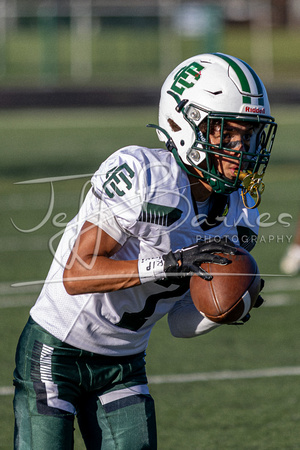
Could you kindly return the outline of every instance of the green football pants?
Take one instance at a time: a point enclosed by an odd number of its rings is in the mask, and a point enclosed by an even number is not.
[[[16,352],[16,368],[14,374],[15,395],[14,399],[15,421],[15,450],[73,450],[74,440],[73,434],[75,414],[87,449],[113,450],[117,449],[128,450],[157,449],[154,403],[149,393],[145,371],[144,354],[125,357],[107,357],[81,350],[61,342],[43,329],[30,318],[21,335]]]

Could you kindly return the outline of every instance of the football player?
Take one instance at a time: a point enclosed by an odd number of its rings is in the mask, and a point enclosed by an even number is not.
[[[276,129],[264,85],[249,65],[234,57],[218,53],[198,55],[183,62],[168,76],[162,87],[157,132],[166,147],[151,149],[134,145],[119,149],[104,162],[92,177],[91,187],[77,215],[66,228],[43,287],[19,341],[16,357],[14,406],[16,419],[15,448],[33,450],[58,448],[66,450],[73,448],[73,423],[76,414],[87,449],[156,449],[156,426],[153,400],[148,390],[144,357],[151,331],[155,323],[167,313],[171,333],[177,337],[195,337],[215,329],[218,325],[204,317],[195,307],[189,295],[189,279],[194,273],[208,280],[212,277],[201,268],[201,263],[228,264],[228,259],[217,254],[235,254],[237,244],[251,250],[255,244],[258,231],[257,208],[263,188],[263,176],[268,163]]]

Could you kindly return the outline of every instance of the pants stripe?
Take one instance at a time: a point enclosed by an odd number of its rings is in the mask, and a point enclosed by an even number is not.
[[[109,392],[100,396],[99,397],[101,404],[104,405],[122,399],[132,396],[143,395],[149,395],[149,390],[148,385],[144,384],[143,385],[139,385],[133,386],[132,387]]]

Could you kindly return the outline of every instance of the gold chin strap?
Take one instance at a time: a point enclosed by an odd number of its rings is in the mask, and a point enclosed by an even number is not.
[[[242,191],[241,193],[244,206],[249,209],[254,209],[260,204],[261,200],[261,196],[264,190],[265,186],[263,182],[263,178],[264,174],[253,173],[249,171],[244,172],[240,172],[239,179],[242,183]],[[252,207],[248,205],[246,195],[248,192],[255,201],[255,203]]]

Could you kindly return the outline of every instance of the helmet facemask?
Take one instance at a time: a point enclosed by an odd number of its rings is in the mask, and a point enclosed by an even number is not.
[[[269,160],[277,126],[272,117],[246,114],[236,114],[208,111],[190,102],[186,109],[182,108],[181,113],[194,131],[195,141],[187,152],[186,159],[191,166],[201,171],[199,178],[205,180],[213,189],[216,193],[229,194],[242,187],[242,195],[244,203],[246,203],[246,195],[248,191],[255,200],[254,208],[259,204],[264,185],[262,180]],[[226,134],[227,122],[232,122],[253,125],[251,137],[243,145],[241,150],[240,141],[230,140]],[[216,158],[224,158],[232,161],[236,165],[235,178],[231,179],[227,178],[217,170]],[[212,143],[210,138],[217,126],[219,133],[219,143]],[[197,119],[205,117],[197,124]],[[248,204],[244,205],[249,208]]]

